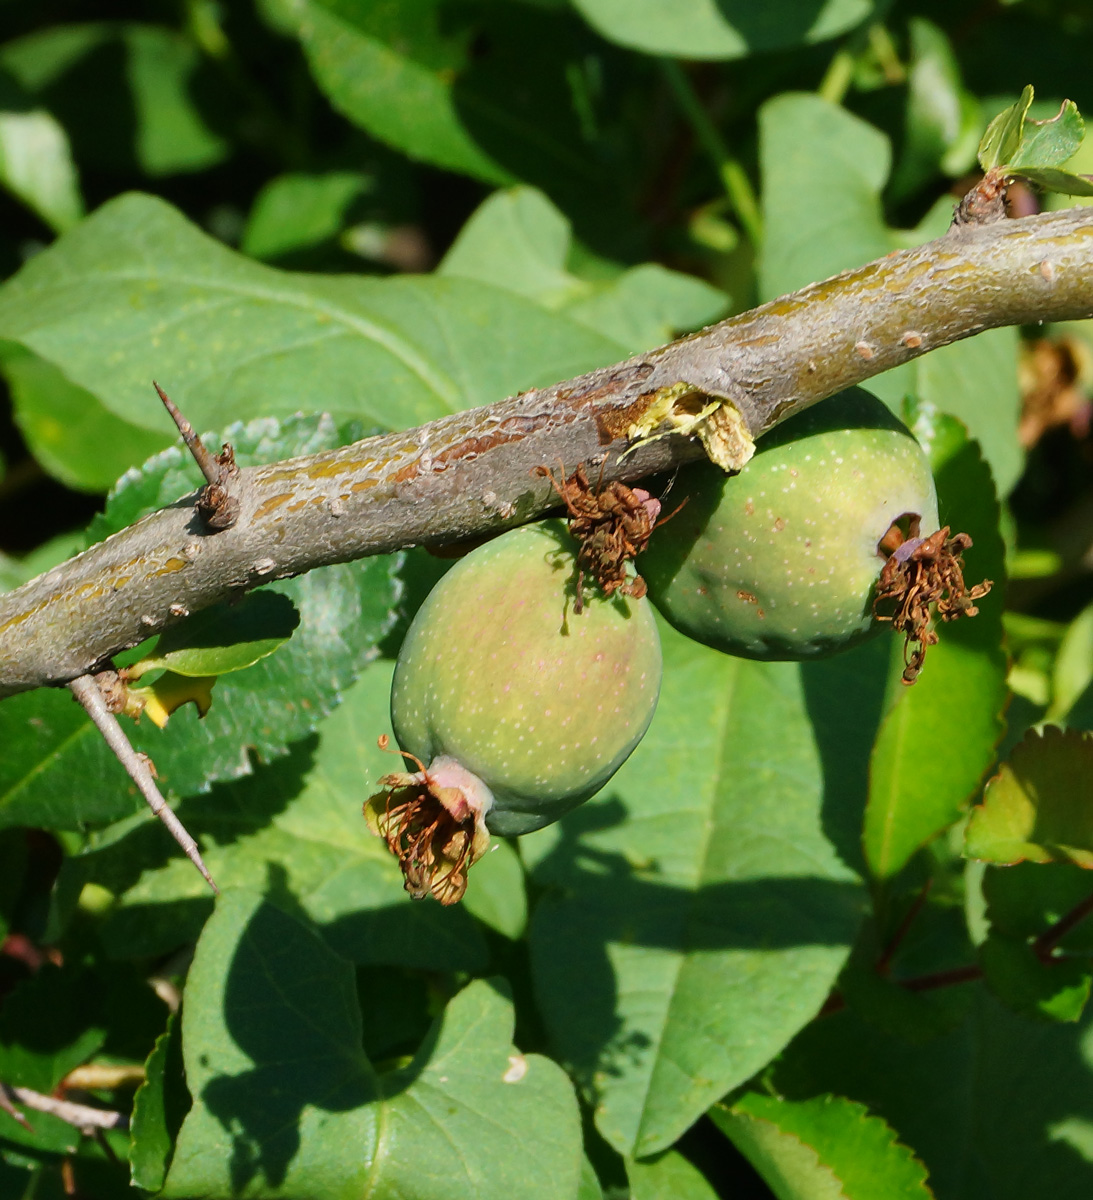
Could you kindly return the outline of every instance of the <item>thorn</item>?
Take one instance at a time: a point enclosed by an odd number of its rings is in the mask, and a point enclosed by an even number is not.
[[[153,385],[165,407],[175,423],[180,433],[206,479],[209,484],[217,484],[220,480],[220,466],[215,457],[207,450],[190,424],[156,381],[153,380]]]
[[[239,499],[229,491],[230,484],[238,474],[232,447],[225,443],[219,455],[211,455],[189,423],[154,379],[153,385],[207,481],[206,485],[199,494],[196,503],[197,511],[208,527],[215,532],[230,528],[237,522],[239,511]]]
[[[116,717],[109,709],[100,688],[91,675],[83,675],[69,682],[67,686],[85,710],[129,775],[155,815],[167,828],[176,842],[198,870],[215,893],[219,895],[219,889],[204,863],[197,844],[168,805],[159,790],[146,757],[134,750]]]

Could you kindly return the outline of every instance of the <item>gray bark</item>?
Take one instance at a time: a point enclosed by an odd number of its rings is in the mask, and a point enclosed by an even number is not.
[[[527,520],[557,503],[549,483],[534,468],[589,465],[595,478],[633,480],[703,455],[700,442],[674,434],[633,447],[633,430],[667,388],[730,401],[754,438],[794,412],[920,354],[993,327],[1093,316],[1093,207],[950,231],[944,238],[857,268],[620,364],[403,432],[374,437],[338,450],[242,470],[231,486],[241,508],[232,528],[212,533],[194,510],[195,495],[185,497],[0,599],[0,696],[73,680],[185,615],[270,580],[406,546],[457,541]]]

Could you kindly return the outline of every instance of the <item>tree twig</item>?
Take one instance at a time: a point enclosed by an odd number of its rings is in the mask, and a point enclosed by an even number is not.
[[[660,412],[688,412],[711,399],[723,401],[753,438],[810,404],[933,349],[997,326],[1093,316],[1093,209],[1085,208],[959,229],[921,247],[895,253],[622,363],[404,432],[382,435],[333,451],[242,470],[231,488],[240,506],[236,524],[214,534],[195,511],[193,495],[163,509],[16,590],[0,596],[0,698],[39,686],[67,683],[190,613],[234,596],[263,582],[410,545],[461,541],[528,520],[556,504],[548,481],[532,476],[535,467],[563,460],[570,469],[584,463],[606,482],[634,480],[704,455],[699,442],[677,434],[639,441],[634,434],[651,420],[659,436],[671,428],[652,419]]]
[[[67,686],[85,710],[148,804],[155,816],[164,824],[175,840],[215,893],[220,892],[204,863],[197,845],[160,793],[146,758],[134,750],[116,717],[109,709],[97,683],[91,675],[83,675],[69,682]]]
[[[1033,944],[1037,956],[1043,961],[1050,961],[1051,953],[1067,934],[1093,913],[1093,893],[1077,904],[1040,935]]]
[[[24,1114],[17,1109],[9,1093],[9,1089],[0,1082],[0,1111],[5,1112],[26,1130],[33,1134],[33,1127]]]
[[[0,1082],[0,1104],[10,1113],[16,1103],[30,1109],[52,1115],[90,1136],[95,1130],[128,1129],[130,1120],[125,1114],[52,1097],[24,1087],[14,1086]],[[17,1120],[23,1115],[13,1112]],[[23,1116],[21,1123],[28,1124]]]

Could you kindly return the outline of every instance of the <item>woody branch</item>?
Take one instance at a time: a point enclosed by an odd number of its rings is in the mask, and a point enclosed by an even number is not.
[[[232,485],[239,517],[229,529],[215,530],[195,510],[195,494],[183,498],[0,599],[0,696],[68,682],[184,616],[262,583],[335,563],[418,544],[442,544],[525,521],[556,504],[549,480],[534,473],[537,466],[587,464],[606,480],[634,480],[703,455],[699,442],[674,434],[633,447],[632,432],[666,392],[693,406],[707,396],[731,402],[753,438],[807,405],[929,351],[993,327],[1093,316],[1093,209],[1075,209],[981,226],[966,226],[915,249],[889,255],[625,362],[411,430],[374,437],[334,451],[241,470]]]

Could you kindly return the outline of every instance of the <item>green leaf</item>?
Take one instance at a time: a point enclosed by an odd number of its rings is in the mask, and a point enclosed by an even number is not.
[[[849,962],[840,977],[838,986],[847,1005],[875,1026],[912,1042],[925,1042],[959,1025],[966,1017],[972,998],[971,989],[952,986],[918,991],[905,987],[903,981],[940,971],[968,969],[974,962],[974,949],[970,946],[964,913],[952,903],[926,901],[907,929],[903,924],[922,893],[886,894],[876,907],[883,907],[885,919],[882,926],[875,917],[866,922]],[[935,879],[942,874],[935,866]]]
[[[727,297],[699,279],[650,263],[616,274],[615,278],[590,280],[574,275],[566,266],[571,254],[571,226],[562,212],[540,191],[526,186],[495,192],[471,215],[438,270],[438,274],[479,280],[530,298],[548,309],[565,312],[570,318],[616,341],[622,354],[636,352],[667,341],[676,334],[710,322],[723,314]]]
[[[777,1200],[845,1200],[846,1196],[834,1171],[822,1162],[818,1152],[793,1134],[782,1132],[774,1122],[745,1112],[735,1114],[714,1108],[710,1115],[770,1187]]]
[[[969,585],[987,577],[995,582],[991,593],[978,602],[979,615],[938,627],[939,643],[930,648],[923,671],[913,686],[900,688],[878,734],[872,757],[869,800],[862,839],[870,870],[879,880],[889,879],[902,869],[917,849],[960,818],[991,765],[1004,730],[1006,658],[1001,648],[1004,566],[1004,549],[999,530],[999,511],[989,471],[974,443],[964,439],[956,421],[923,407],[912,428],[930,454],[934,466],[942,524],[971,535],[974,545],[965,557],[965,576]],[[902,645],[893,638],[895,667],[902,667]]]
[[[62,968],[46,962],[34,976],[22,980],[6,995],[0,1017],[0,1080],[7,1084],[27,1087],[49,1096],[72,1069],[99,1053],[115,1061],[144,1056],[165,1017],[163,1005],[130,964],[80,964],[68,962]],[[0,1139],[46,1155],[74,1152],[80,1140],[79,1131],[48,1114],[29,1113],[32,1130],[27,1130],[0,1111]]]
[[[822,813],[824,833],[835,847],[841,859],[863,876],[867,871],[861,840],[862,824],[869,791],[870,760],[877,730],[886,711],[886,696],[892,671],[889,641],[882,635],[828,658],[801,663],[800,670],[811,725],[821,763],[823,792]]]
[[[375,1062],[400,1060],[404,1063],[423,1041],[443,999],[447,999],[454,987],[449,976],[439,979],[436,973],[428,970],[376,965],[358,966],[356,974],[358,1000],[361,1008],[363,1027],[363,1046],[370,1059]]]
[[[230,145],[209,127],[192,97],[195,90],[226,96],[223,87],[203,63],[196,45],[165,26],[128,22],[99,22],[48,27],[8,43],[0,51],[0,63],[31,93],[43,101],[66,129],[80,160],[115,169],[138,167],[152,176],[203,170],[226,158]]]
[[[652,1154],[670,1145],[714,1100],[758,1071],[824,1003],[859,923],[860,893],[854,873],[841,862],[822,831],[825,770],[809,722],[812,703],[839,703],[833,697],[806,696],[796,664],[762,664],[735,659],[700,646],[664,627],[665,672],[658,712],[637,752],[599,796],[551,828],[521,840],[535,880],[550,890],[535,910],[530,935],[536,991],[552,1043],[595,1105],[597,1126],[609,1143],[630,1158]]]
[[[152,1193],[162,1188],[177,1136],[185,1114],[191,1103],[184,1080],[178,1015],[172,1012],[165,1031],[160,1036],[146,1062],[145,1078],[134,1096],[130,1130],[130,1165],[132,1184]]]
[[[1093,735],[1047,725],[1041,733],[1031,729],[987,786],[982,804],[973,811],[965,836],[965,854],[989,862],[1009,864],[1025,861],[1040,863],[1071,861],[1088,870],[1093,867]]]
[[[1047,864],[1026,863],[1004,868],[989,867],[984,870],[981,887],[991,930],[1013,938],[1027,939],[1039,937],[1075,908],[1086,901],[1093,890],[1093,882],[1085,870],[1071,863]],[[1057,945],[1062,951],[1077,954],[1093,954],[1093,922],[1079,922]]]
[[[349,276],[296,275],[263,266],[214,242],[163,201],[132,194],[110,202],[27,265],[0,289],[0,336],[17,341],[60,368],[71,382],[92,392],[108,410],[137,426],[161,430],[170,426],[148,382],[157,377],[197,430],[221,424],[227,411],[234,418],[294,414],[304,407],[320,407],[385,428],[402,428],[579,373],[619,358],[617,344],[506,292],[467,281],[432,277],[377,279]]]
[[[70,383],[57,367],[11,344],[0,361],[11,392],[16,422],[34,457],[48,472],[67,486],[83,491],[106,492],[128,468],[138,465],[173,441],[167,426],[156,432],[135,426],[111,414],[91,393]]]
[[[1089,998],[1093,972],[1088,960],[1059,957],[1044,961],[1027,941],[1015,939],[992,932],[978,950],[986,984],[1010,1008],[1021,1015],[1042,1017],[1049,1020],[1072,1022],[1079,1020]]]
[[[471,875],[466,905],[451,908],[413,902],[405,892],[398,866],[383,842],[368,830],[361,805],[393,761],[376,744],[379,734],[389,729],[390,662],[371,663],[312,739],[296,744],[285,758],[236,783],[219,786],[178,806],[179,816],[200,843],[209,869],[222,886],[268,888],[288,896],[320,927],[332,948],[354,962],[399,965],[435,970],[482,970],[487,951],[471,912],[510,937],[516,935],[526,909],[522,873],[507,847],[486,859]],[[88,881],[104,886],[117,897],[101,922],[100,935],[109,951],[118,955],[162,955],[197,937],[213,905],[207,887],[153,820],[143,813],[92,838],[88,851],[65,862],[60,892],[77,892]]]
[[[839,107],[810,94],[784,93],[765,103],[759,111],[760,158],[765,236],[759,262],[760,299],[769,299],[884,255],[894,248],[881,210],[880,193],[888,175],[891,157],[888,141],[878,129]]]
[[[40,1156],[70,1155],[76,1152],[81,1139],[80,1133],[71,1126],[52,1114],[26,1113],[16,1102],[16,1108],[30,1121],[31,1127],[29,1131],[4,1111],[0,1109],[0,1137],[3,1141],[7,1152],[3,1157],[10,1157],[13,1146],[24,1152],[17,1160],[25,1169],[31,1169]],[[33,1192],[28,1188],[26,1195],[33,1200]],[[0,1170],[0,1183],[5,1178]]]
[[[765,239],[759,262],[760,299],[770,299],[902,248],[914,246],[945,234],[952,214],[951,200],[943,197],[914,231],[899,231],[886,228],[880,197],[891,159],[888,140],[873,126],[817,96],[785,93],[763,105],[759,117]],[[940,348],[870,380],[867,386],[898,415],[905,395],[912,394],[963,421],[972,436],[980,442],[1001,495],[1008,495],[1021,473],[1024,458],[1016,438],[1020,399],[1017,386],[1017,337],[1013,329],[998,329]]]
[[[831,1094],[795,1103],[751,1091],[730,1105],[715,1105],[710,1116],[757,1169],[779,1200],[916,1200],[931,1198],[924,1167],[881,1118],[870,1114],[864,1106]]]
[[[289,744],[312,731],[376,652],[377,644],[390,626],[398,590],[394,575],[399,559],[388,555],[327,568],[269,586],[289,599],[300,614],[300,628],[281,651],[219,681],[212,709],[203,721],[191,705],[177,711],[164,731],[144,722],[128,727],[132,744],[154,760],[165,788],[178,797],[206,790],[213,780],[236,778],[251,772],[253,755],[266,761],[284,754]],[[0,827],[24,823],[47,828],[75,828],[140,812],[144,805],[96,730],[64,690],[44,689],[12,697],[0,703],[0,743],[14,748],[0,757]],[[104,537],[179,496],[200,479],[192,460],[173,447],[124,479],[90,529],[92,538]],[[224,430],[223,440],[231,440],[241,463],[279,459],[335,446],[342,440],[329,418],[298,418],[282,423],[270,419]],[[223,438],[210,434],[211,445]]]
[[[352,972],[304,922],[248,891],[225,893],[201,938],[187,983],[183,1022],[183,1050],[194,1106],[184,1123],[163,1193],[166,1198],[211,1195],[353,1197],[366,1194],[436,1200],[459,1196],[561,1200],[577,1195],[582,1158],[578,1112],[568,1083],[557,1065],[536,1055],[521,1055],[511,1044],[513,1021],[511,1003],[487,982],[472,983],[451,1001],[409,1066],[380,1076],[361,1050],[361,1024]]]
[[[726,315],[728,295],[704,282],[652,262],[628,269],[611,282],[599,286],[563,309],[572,320],[612,338],[629,353],[637,353],[668,341],[679,334],[713,322]]]
[[[1052,668],[1052,699],[1044,719],[1062,723],[1093,680],[1093,604],[1083,610],[1070,622],[1054,660]]]
[[[579,1189],[577,1195],[577,1200],[604,1200],[604,1194],[594,1167],[586,1156],[582,1159],[582,1168]]]
[[[110,767],[109,756],[81,708],[64,691],[40,689],[0,701],[0,739],[5,751],[0,757],[0,828],[27,825],[40,828],[79,827],[84,821],[109,820],[136,808],[136,797],[128,790],[126,777]]]
[[[6,936],[10,926],[10,919],[24,885],[29,851],[26,830],[9,830],[0,832],[0,945]]]
[[[1040,187],[1046,191],[1075,196],[1093,196],[1093,180],[1061,170],[1045,168],[1019,168],[1013,173]]]
[[[1016,155],[1021,144],[1025,121],[1034,96],[1034,88],[1027,84],[1018,101],[998,115],[990,122],[981,140],[978,152],[978,160],[984,171],[1006,166]]]
[[[23,980],[6,999],[0,1018],[0,1078],[7,1084],[24,1086],[49,1095],[71,1069],[87,1060],[103,1045],[105,1034],[93,981],[79,968],[59,968],[46,963],[34,977]]]
[[[939,171],[953,175],[961,174],[974,163],[975,148],[981,126],[979,101],[963,87],[960,69],[949,38],[938,26],[922,18],[912,18],[909,24],[911,48],[905,128],[902,151],[890,183],[891,195],[896,198],[907,197]]]
[[[630,1185],[630,1200],[717,1200],[717,1193],[704,1176],[690,1161],[677,1151],[669,1150],[651,1159],[632,1160],[627,1163],[627,1173]]]
[[[945,1035],[917,1043],[878,1030],[865,1017],[842,1011],[812,1025],[780,1057],[771,1084],[789,1100],[803,1100],[828,1091],[850,1097],[884,1119],[926,1165],[937,1200],[989,1197],[993,1200],[1027,1200],[1029,1196],[1050,1195],[1056,1200],[1085,1200],[1093,1184],[1093,1043],[1089,1016],[1078,1026],[1031,1021],[1008,1012],[978,986],[970,985],[978,995],[963,1024]]]
[[[29,553],[19,558],[0,554],[0,591],[10,590],[34,578],[76,554],[86,547],[83,531],[74,531],[51,538]]]
[[[495,838],[485,857],[477,863],[462,906],[484,924],[514,941],[522,938],[527,924],[528,912],[524,870],[519,856],[511,843]]]
[[[55,232],[61,232],[79,220],[84,212],[78,176],[65,130],[52,114],[38,105],[6,74],[0,74],[0,184],[35,213]]]
[[[233,605],[217,605],[193,615],[159,635],[137,651],[138,658],[127,666],[130,677],[138,678],[149,670],[164,669],[188,677],[220,675],[250,667],[282,646],[292,635],[299,624],[300,616],[289,597],[277,592],[260,590],[249,594]]]
[[[870,389],[897,410],[905,395],[914,394],[923,402],[960,421],[979,447],[1000,497],[1010,494],[1024,467],[1024,454],[1015,436],[1020,402],[1016,372],[1018,335],[1014,327],[989,331],[925,354],[914,362],[869,381]],[[938,210],[947,222],[949,205],[947,199],[939,202]],[[936,225],[931,232],[939,234],[943,231]]]
[[[650,166],[642,98],[635,109],[632,97],[643,97],[650,85],[651,65],[604,44],[566,5],[555,0],[485,6],[430,0],[382,5],[355,0],[324,0],[310,5],[300,33],[315,78],[338,110],[409,157],[470,175],[489,184],[530,183],[547,190],[600,252],[631,260],[643,237],[636,215],[635,181],[648,177]]]
[[[339,111],[383,140],[410,153],[413,157],[496,184],[513,181],[508,171],[480,147],[464,125],[454,94],[454,82],[467,66],[465,30],[444,37],[439,24],[440,0],[414,0],[409,4],[371,6],[352,0],[312,0],[301,28],[302,41],[314,78]]]
[[[40,1181],[39,1164],[29,1161],[21,1160],[17,1163],[10,1163],[0,1156],[0,1187],[5,1195],[10,1195],[13,1200],[34,1200]]]
[[[1084,123],[1073,101],[1064,99],[1057,114],[1048,120],[1026,119],[1018,148],[1006,165],[1016,171],[1029,168],[1040,169],[1059,168],[1076,154],[1084,138]]]
[[[138,160],[146,173],[153,176],[203,170],[219,162],[227,156],[230,145],[207,125],[191,99],[200,58],[197,47],[163,27],[132,24],[124,27],[122,34],[128,58],[128,75],[137,117],[136,149]]]
[[[374,187],[371,177],[359,171],[333,171],[322,174],[293,173],[278,176],[268,182],[259,193],[250,212],[240,246],[241,252],[256,258],[270,260],[319,245],[332,239],[344,228],[353,205]]]
[[[598,32],[622,45],[650,53],[696,59],[735,59],[747,55],[827,40],[863,22],[874,10],[869,0],[828,0],[803,7],[790,0],[772,0],[758,7],[738,0],[720,0],[715,5],[702,0],[573,0],[578,9]]]
[[[305,5],[299,0],[256,0],[255,8],[262,20],[277,33],[292,37],[297,32],[302,18]]]
[[[592,289],[593,285],[572,275],[566,267],[571,245],[571,225],[565,215],[538,189],[520,186],[496,191],[485,200],[468,219],[437,270],[439,274],[479,280],[527,297],[548,308],[559,309]]]

